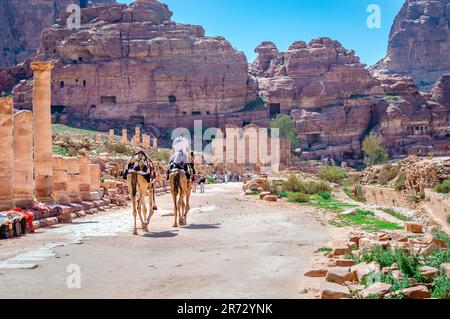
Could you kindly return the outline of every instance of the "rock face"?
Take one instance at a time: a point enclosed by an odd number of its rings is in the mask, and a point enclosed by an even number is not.
[[[394,73],[412,76],[415,82],[421,90],[429,91],[439,77],[445,73],[450,72],[450,0],[407,0],[396,18],[392,27],[389,40],[387,56],[374,67],[374,72]]]
[[[261,94],[265,97],[272,116],[279,112],[291,114],[296,123],[302,149],[306,151],[305,158],[325,157],[330,156],[338,159],[355,158],[361,156],[361,139],[367,133],[368,129],[375,125],[380,115],[377,112],[376,103],[368,97],[377,94],[382,94],[383,90],[377,80],[372,77],[368,71],[351,50],[347,50],[338,42],[328,38],[318,38],[307,44],[301,41],[293,43],[287,52],[279,53],[273,43],[263,43],[255,50],[260,54],[251,67],[251,71],[257,78]]]
[[[247,61],[244,54],[233,49],[230,43],[221,37],[206,37],[202,27],[175,23],[170,21],[172,15],[167,6],[155,0],[140,0],[129,6],[116,4],[82,9],[82,28],[70,31],[66,26],[64,14],[58,24],[43,31],[40,52],[33,56],[33,60],[53,60],[56,66],[52,74],[52,105],[57,106],[72,118],[151,125],[161,128],[169,128],[193,124],[193,119],[207,118],[216,121],[219,115],[242,111],[248,102],[256,100],[255,84],[249,79]],[[17,104],[25,106],[30,104],[29,82],[15,89]]]
[[[0,50],[3,54],[0,57],[0,66],[13,66],[24,61],[30,56],[37,51],[40,45],[40,35],[41,31],[55,23],[57,18],[61,12],[64,12],[69,4],[77,4],[83,7],[100,3],[114,3],[114,0],[40,0],[2,0],[0,3],[0,32]]]
[[[257,79],[260,92],[265,98],[272,114],[279,112],[290,114],[296,124],[304,159],[332,158],[338,161],[351,161],[360,158],[362,142],[368,134],[375,134],[382,137],[384,145],[392,157],[403,155],[449,155],[450,145],[448,141],[450,120],[448,102],[449,76],[443,76],[434,89],[433,97],[420,93],[411,77],[378,73],[373,77],[352,51],[344,49],[339,42],[326,38],[319,38],[307,44],[301,41],[294,43],[286,53],[279,53],[274,44],[269,42],[262,43],[255,51],[260,54],[249,70]]]

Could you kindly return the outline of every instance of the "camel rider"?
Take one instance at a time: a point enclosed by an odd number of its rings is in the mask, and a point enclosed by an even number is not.
[[[189,142],[184,136],[180,136],[174,140],[173,145],[173,151],[174,153],[171,157],[169,161],[169,165],[167,173],[167,181],[170,177],[170,172],[176,169],[183,170],[186,172],[188,178],[190,178],[189,173],[189,162],[186,155],[190,147]]]

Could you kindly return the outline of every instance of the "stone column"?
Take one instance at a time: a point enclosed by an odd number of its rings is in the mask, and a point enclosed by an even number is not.
[[[121,139],[122,144],[128,144],[128,134],[127,129],[123,129],[122,132],[122,141]]]
[[[51,195],[53,188],[52,148],[51,108],[51,72],[53,65],[49,62],[34,62],[30,64],[34,72],[33,85],[33,108],[34,130],[34,159],[35,193],[37,200],[44,202],[52,202]]]
[[[14,155],[13,146],[13,128],[14,124],[13,117],[13,98],[0,98],[0,211],[8,210],[14,208],[13,195],[13,177],[14,173],[13,168]]]
[[[90,194],[91,188],[90,168],[91,162],[89,158],[87,157],[83,157],[79,158],[79,184],[80,192],[82,200],[91,200]]]
[[[16,207],[28,208],[32,206],[34,202],[33,183],[33,128],[33,117],[31,111],[21,111],[15,114],[14,119],[14,184],[13,186],[14,200]]]
[[[153,147],[156,151],[158,148],[158,139],[155,137],[153,140]]]
[[[61,156],[53,156],[53,193],[58,204],[68,204],[68,184],[69,180],[68,176],[67,165],[65,158]]]
[[[142,137],[142,144],[143,148],[150,148],[150,136],[146,134],[143,134]]]
[[[110,143],[114,143],[115,141],[115,134],[114,129],[111,129],[109,132],[109,141]]]
[[[140,145],[141,141],[141,132],[139,127],[135,127],[135,145],[138,146]]]
[[[100,177],[101,170],[100,165],[96,164],[91,164],[90,167],[90,180],[91,196],[91,200],[99,200],[101,199],[100,192],[101,188]]]
[[[80,184],[80,166],[78,158],[70,157],[72,158],[66,158],[67,169],[68,177],[68,184],[67,189],[68,195],[71,201],[75,203],[77,203],[81,202],[80,187],[79,182]]]
[[[101,134],[96,134],[96,141],[100,143],[104,142],[103,141],[103,135]]]

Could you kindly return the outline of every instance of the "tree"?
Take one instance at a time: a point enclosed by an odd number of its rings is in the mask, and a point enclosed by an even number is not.
[[[365,154],[365,164],[368,166],[376,165],[386,163],[388,162],[388,153],[382,145],[381,138],[374,135],[370,135],[364,140],[362,149]]]
[[[279,129],[279,137],[289,139],[291,142],[292,148],[296,148],[298,144],[298,137],[296,129],[293,120],[287,115],[283,114],[279,114],[272,122],[271,125],[271,129]]]

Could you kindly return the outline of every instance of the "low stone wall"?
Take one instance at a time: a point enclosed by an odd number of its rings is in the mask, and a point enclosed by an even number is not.
[[[362,188],[366,199],[369,204],[376,204],[376,205],[392,207],[394,206],[399,207],[410,208],[410,204],[408,201],[407,197],[403,194],[393,189],[384,188],[380,187],[363,185]]]
[[[450,199],[442,195],[437,193],[430,189],[426,189],[425,192],[426,196],[426,200],[425,204],[429,209],[434,217],[446,227],[446,228],[450,228],[447,219],[450,214]]]

